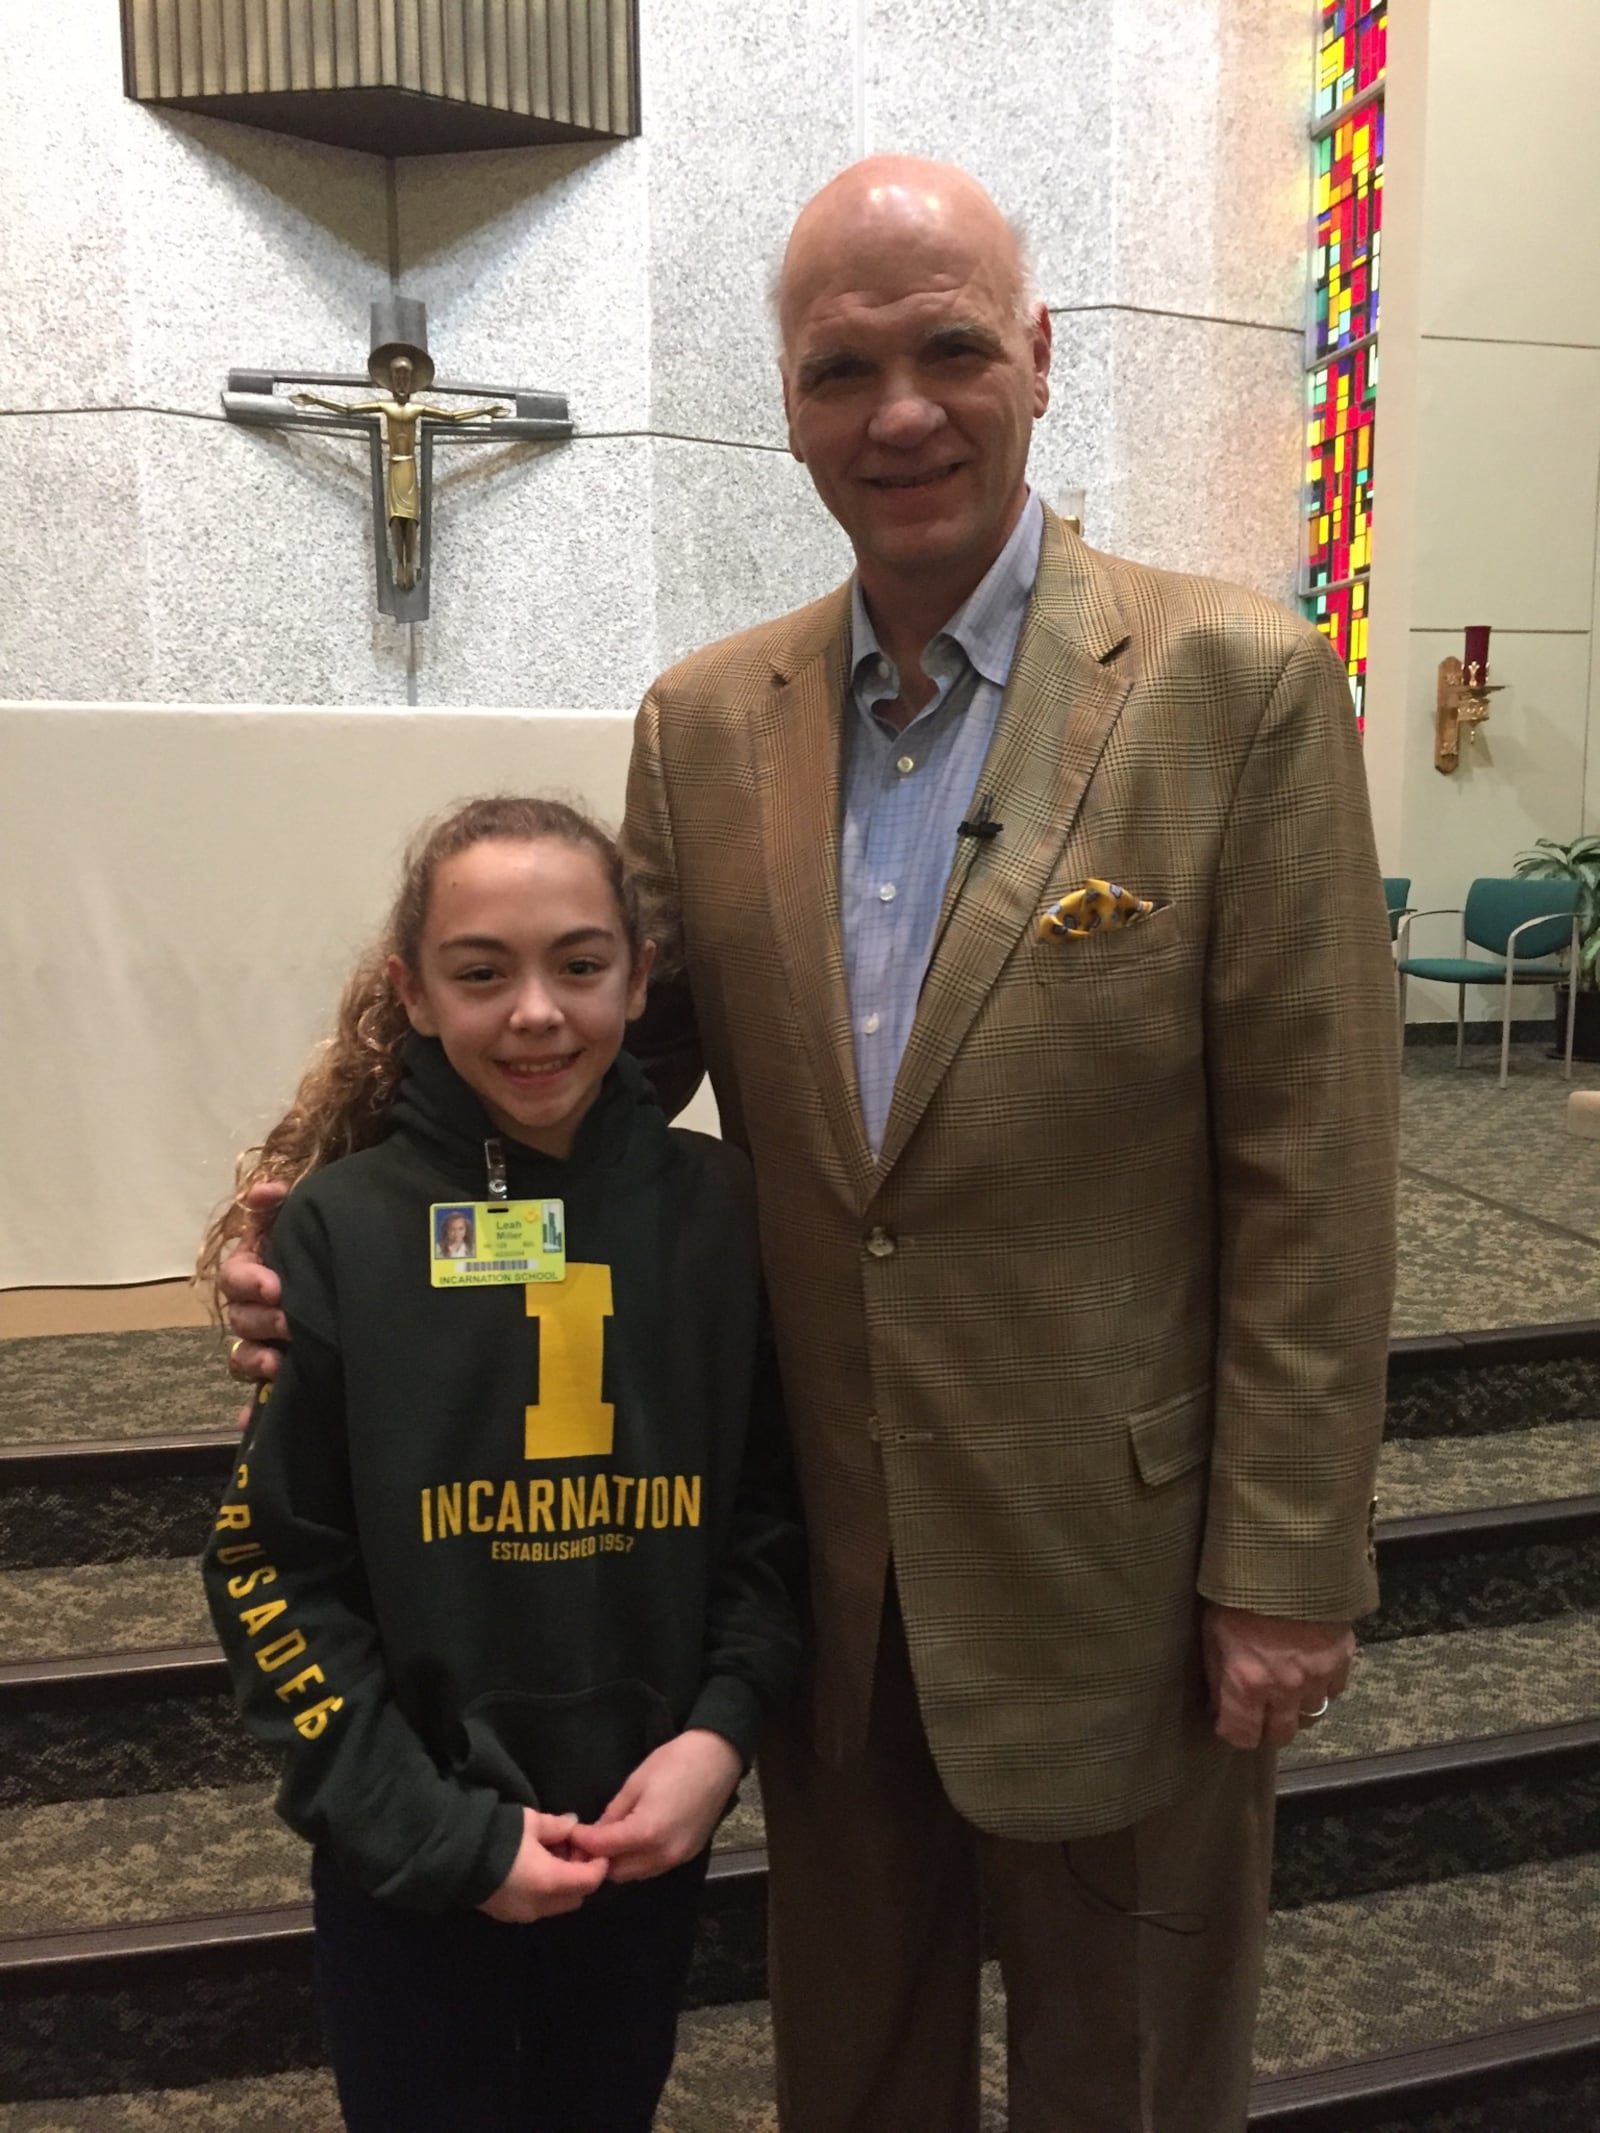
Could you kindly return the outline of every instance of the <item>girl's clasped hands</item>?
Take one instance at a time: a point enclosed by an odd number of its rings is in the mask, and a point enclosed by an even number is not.
[[[595,1824],[581,1824],[575,1815],[553,1815],[525,1807],[523,1840],[506,1880],[479,1908],[502,1923],[522,1923],[573,1912],[607,1880],[622,1883],[652,1878],[694,1857],[707,1844],[741,1774],[738,1754],[723,1737],[706,1729],[689,1729],[653,1752],[632,1773]]]

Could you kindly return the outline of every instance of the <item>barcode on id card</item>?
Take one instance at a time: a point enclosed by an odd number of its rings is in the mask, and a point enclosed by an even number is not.
[[[531,1259],[517,1259],[489,1260],[476,1260],[464,1262],[465,1271],[470,1272],[529,1271],[535,1268],[536,1262]]]

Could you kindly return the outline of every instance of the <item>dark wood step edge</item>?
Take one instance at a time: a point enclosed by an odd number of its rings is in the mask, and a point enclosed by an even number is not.
[[[193,1956],[208,1949],[233,1951],[310,1941],[313,1914],[309,1905],[299,1904],[244,1911],[193,1915],[134,1924],[0,1936],[0,1988],[43,1984],[50,1976],[99,1964],[116,1964]],[[765,1884],[768,1857],[763,1847],[742,1846],[713,1853],[708,1875],[708,1891],[713,1897],[751,1891]]]
[[[1276,1790],[1279,1802],[1348,1802],[1352,1805],[1373,1804],[1385,1791],[1443,1779],[1464,1783],[1477,1775],[1510,1767],[1536,1776],[1544,1765],[1569,1762],[1581,1763],[1600,1756],[1600,1716],[1550,1726],[1389,1751],[1369,1756],[1333,1759],[1279,1770]]]
[[[131,1686],[161,1688],[214,1686],[219,1694],[227,1690],[227,1668],[219,1647],[213,1643],[115,1653],[83,1654],[0,1663],[0,1698],[8,1691],[79,1687],[112,1692]]]
[[[0,1487],[13,1487],[149,1479],[154,1469],[162,1475],[209,1477],[226,1474],[241,1439],[237,1428],[224,1428],[209,1432],[193,1432],[131,1438],[70,1440],[61,1442],[0,1445]]]
[[[1334,2129],[1344,2124],[1333,2113],[1412,2099],[1440,2103],[1457,2091],[1470,2096],[1487,2077],[1512,2071],[1524,2075],[1558,2066],[1562,2061],[1600,2055],[1600,2006],[1484,2032],[1446,2043],[1423,2046],[1313,2070],[1265,2077],[1252,2085],[1248,2123],[1252,2133],[1313,2124]]]
[[[1385,1556],[1412,1555],[1443,1553],[1461,1543],[1476,1540],[1522,1546],[1544,1541],[1568,1541],[1583,1538],[1600,1525],[1600,1493],[1581,1496],[1431,1513],[1379,1521],[1376,1532],[1380,1576]]]
[[[309,1905],[299,1904],[242,1911],[171,1918],[134,1924],[0,1936],[0,1983],[18,1981],[91,1964],[189,1955],[201,1950],[261,1946],[310,1939],[312,1915]]]
[[[1496,1364],[1600,1358],[1600,1318],[1591,1317],[1572,1321],[1496,1328],[1468,1329],[1392,1339],[1389,1351],[1390,1380],[1422,1372],[1472,1368]]]

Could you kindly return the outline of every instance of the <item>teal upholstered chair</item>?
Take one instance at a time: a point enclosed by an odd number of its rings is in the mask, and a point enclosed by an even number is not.
[[[1412,913],[1409,899],[1412,883],[1410,877],[1383,877],[1383,886],[1390,927],[1392,941],[1397,938],[1401,921]]]
[[[1570,881],[1484,877],[1470,884],[1465,906],[1410,912],[1401,923],[1398,951],[1400,1032],[1404,1042],[1406,982],[1409,977],[1456,985],[1458,996],[1456,1065],[1463,1061],[1466,985],[1499,985],[1503,993],[1500,1084],[1507,1082],[1513,990],[1520,984],[1552,984],[1569,974],[1555,958],[1570,950],[1576,967],[1578,883]],[[1460,953],[1453,957],[1417,958],[1410,953],[1410,933],[1417,920],[1440,915],[1460,915]],[[1569,987],[1565,1058],[1566,1077],[1571,1079],[1576,984]],[[1468,957],[1469,945],[1488,952],[1482,957]]]

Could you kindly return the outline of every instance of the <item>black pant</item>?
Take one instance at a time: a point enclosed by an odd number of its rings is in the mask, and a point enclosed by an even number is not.
[[[432,1916],[385,1905],[364,1894],[319,1852],[312,1867],[317,1990],[346,2125],[354,2133],[647,2133],[673,2059],[678,2010],[689,1965],[707,1854],[652,1881],[603,1887],[575,1913],[526,1925],[504,1925],[475,1910]]]

